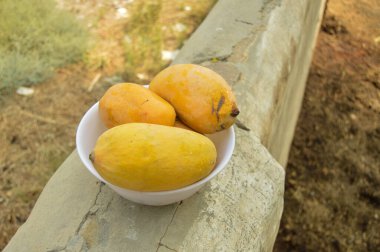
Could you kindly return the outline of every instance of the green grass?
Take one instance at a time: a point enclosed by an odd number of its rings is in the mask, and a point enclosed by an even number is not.
[[[191,1],[184,3],[178,3],[174,6],[172,1],[166,0],[140,0],[135,4],[131,10],[132,15],[126,26],[125,32],[129,38],[124,42],[125,58],[124,76],[128,81],[145,84],[152,78],[162,69],[167,66],[170,62],[162,60],[161,56],[161,52],[164,48],[172,50],[182,47],[183,43],[200,24],[217,0]],[[181,23],[186,26],[185,30],[181,32],[174,31],[173,26],[177,23]],[[136,75],[143,72],[146,76],[146,79],[139,79]],[[186,5],[190,5],[192,9],[190,12],[184,11]]]
[[[43,81],[52,76],[55,69],[64,65],[75,62],[81,59],[87,47],[87,32],[77,21],[74,16],[67,12],[56,8],[54,0],[0,0],[0,89],[10,88],[14,88],[21,85],[30,85]]]
[[[152,75],[158,72],[162,68],[164,63],[161,59],[161,53],[163,46],[163,39],[161,27],[157,22],[161,11],[162,3],[160,0],[149,0],[145,1],[141,1],[135,6],[135,10],[126,29],[126,32],[131,40],[125,42],[124,46],[125,50],[125,72],[128,79],[136,82],[140,82],[135,75],[136,73],[143,72],[149,75]]]

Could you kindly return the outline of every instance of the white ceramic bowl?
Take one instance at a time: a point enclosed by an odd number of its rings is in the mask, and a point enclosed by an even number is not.
[[[179,189],[166,191],[152,192],[142,192],[124,189],[114,185],[108,182],[99,175],[89,158],[89,156],[93,149],[99,136],[106,130],[106,128],[98,116],[98,103],[96,103],[88,110],[81,120],[77,129],[76,140],[77,150],[81,160],[85,166],[93,175],[106,184],[117,193],[123,197],[131,201],[147,205],[165,205],[180,201],[191,196],[201,188],[207,182],[218,174],[222,170],[225,168],[232,155],[235,143],[235,136],[233,127],[214,134],[206,135],[208,137],[212,140],[216,147],[217,151],[217,159],[215,168],[207,177],[193,184]]]

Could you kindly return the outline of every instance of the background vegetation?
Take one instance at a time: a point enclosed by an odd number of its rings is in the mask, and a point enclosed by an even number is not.
[[[52,75],[55,69],[69,63],[72,63],[80,59],[86,50],[87,40],[87,32],[78,22],[73,15],[66,11],[55,8],[55,0],[0,0],[0,15],[1,19],[0,26],[0,89],[16,87],[22,85],[34,84],[43,81]]]

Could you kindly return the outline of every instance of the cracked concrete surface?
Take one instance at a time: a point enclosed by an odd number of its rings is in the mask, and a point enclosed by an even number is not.
[[[183,202],[161,207],[143,206],[123,199],[93,177],[82,165],[75,150],[47,183],[27,221],[17,232],[4,251],[137,251],[271,251],[278,229],[283,206],[284,172],[287,156],[302,99],[302,95],[316,35],[319,27],[325,1],[291,0],[240,0],[234,1],[220,0],[200,27],[186,43],[174,63],[198,63],[211,68],[220,73],[232,86],[236,94],[241,112],[236,128],[236,147],[228,167],[196,194]]]
[[[270,248],[272,244],[267,244],[267,240],[272,240],[276,235],[279,222],[269,224],[269,220],[279,220],[282,210],[283,185],[284,173],[283,169],[271,156],[256,137],[250,132],[238,129],[236,133],[239,144],[227,169],[197,194],[189,199],[184,201],[178,208],[172,223],[161,242],[167,246],[178,251],[253,251],[260,246]]]
[[[161,246],[163,246],[167,248],[168,249],[175,250],[168,247],[168,246],[162,243],[162,241],[166,234],[168,230],[170,225],[172,224],[173,220],[175,217],[177,211],[179,207],[182,203],[182,200],[181,202],[174,204],[176,205],[176,209],[175,207],[171,220],[170,218],[170,221],[166,227],[165,231],[161,237],[158,243],[157,250],[155,251],[158,251]]]

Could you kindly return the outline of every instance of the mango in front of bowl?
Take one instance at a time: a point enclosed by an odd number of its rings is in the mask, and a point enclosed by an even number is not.
[[[194,131],[173,127],[142,123],[128,123],[109,129],[100,136],[90,157],[93,163],[95,168],[104,179],[113,184],[122,188],[139,191],[157,191],[172,190],[184,187],[194,183],[209,175],[215,166],[217,153],[213,142],[205,136]]]

